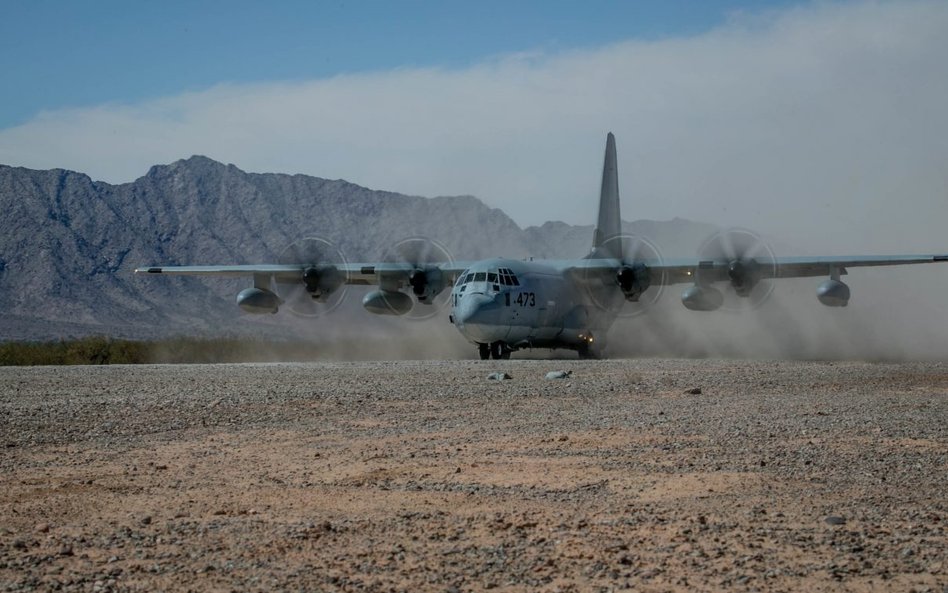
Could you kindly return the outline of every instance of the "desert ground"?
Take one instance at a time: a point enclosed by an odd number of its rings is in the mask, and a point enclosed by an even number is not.
[[[5,591],[671,591],[948,591],[948,363],[904,364],[706,360],[537,361],[491,361],[0,368],[0,590]],[[565,380],[544,378],[552,370],[573,371]],[[487,380],[492,372],[507,372],[510,380]]]

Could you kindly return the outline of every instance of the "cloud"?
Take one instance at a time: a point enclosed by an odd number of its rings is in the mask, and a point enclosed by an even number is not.
[[[298,173],[345,179],[369,187],[422,195],[472,194],[505,211],[521,224],[537,224],[551,218],[584,225],[593,223],[605,132],[617,133],[624,218],[665,219],[679,216],[725,225],[741,225],[820,250],[892,252],[945,248],[944,223],[948,218],[948,7],[942,2],[819,3],[775,12],[736,16],[724,26],[697,36],[651,41],[631,41],[590,50],[503,56],[460,70],[406,68],[312,81],[220,86],[130,105],[115,104],[42,113],[26,124],[0,131],[0,163],[38,168],[70,168],[110,182],[131,181],[153,165],[201,153],[247,170]]]

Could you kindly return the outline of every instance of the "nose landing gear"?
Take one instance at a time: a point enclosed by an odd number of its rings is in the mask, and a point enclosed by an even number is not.
[[[509,359],[512,351],[504,342],[498,341],[489,344],[485,343],[478,344],[478,351],[481,360],[486,360],[492,358],[496,360],[501,359]]]

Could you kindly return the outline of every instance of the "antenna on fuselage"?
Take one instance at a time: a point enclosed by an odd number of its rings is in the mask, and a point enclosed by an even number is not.
[[[606,148],[604,162],[597,224],[594,234],[592,250],[589,258],[621,258],[621,241],[610,240],[621,235],[621,225],[617,165],[616,147],[614,135],[610,132],[607,136]]]

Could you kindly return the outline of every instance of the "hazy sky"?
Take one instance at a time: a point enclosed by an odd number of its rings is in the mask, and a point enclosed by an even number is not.
[[[368,187],[429,196],[472,194],[510,214],[521,226],[559,219],[578,224],[592,224],[606,132],[616,132],[624,219],[685,217],[730,226],[745,226],[823,249],[889,252],[946,248],[948,204],[948,2],[730,2],[704,2],[218,2],[5,2],[0,28],[0,54],[5,86],[0,107],[0,163],[38,168],[67,167],[113,183],[132,181],[152,166],[200,153],[249,171],[300,173],[348,180]]]

